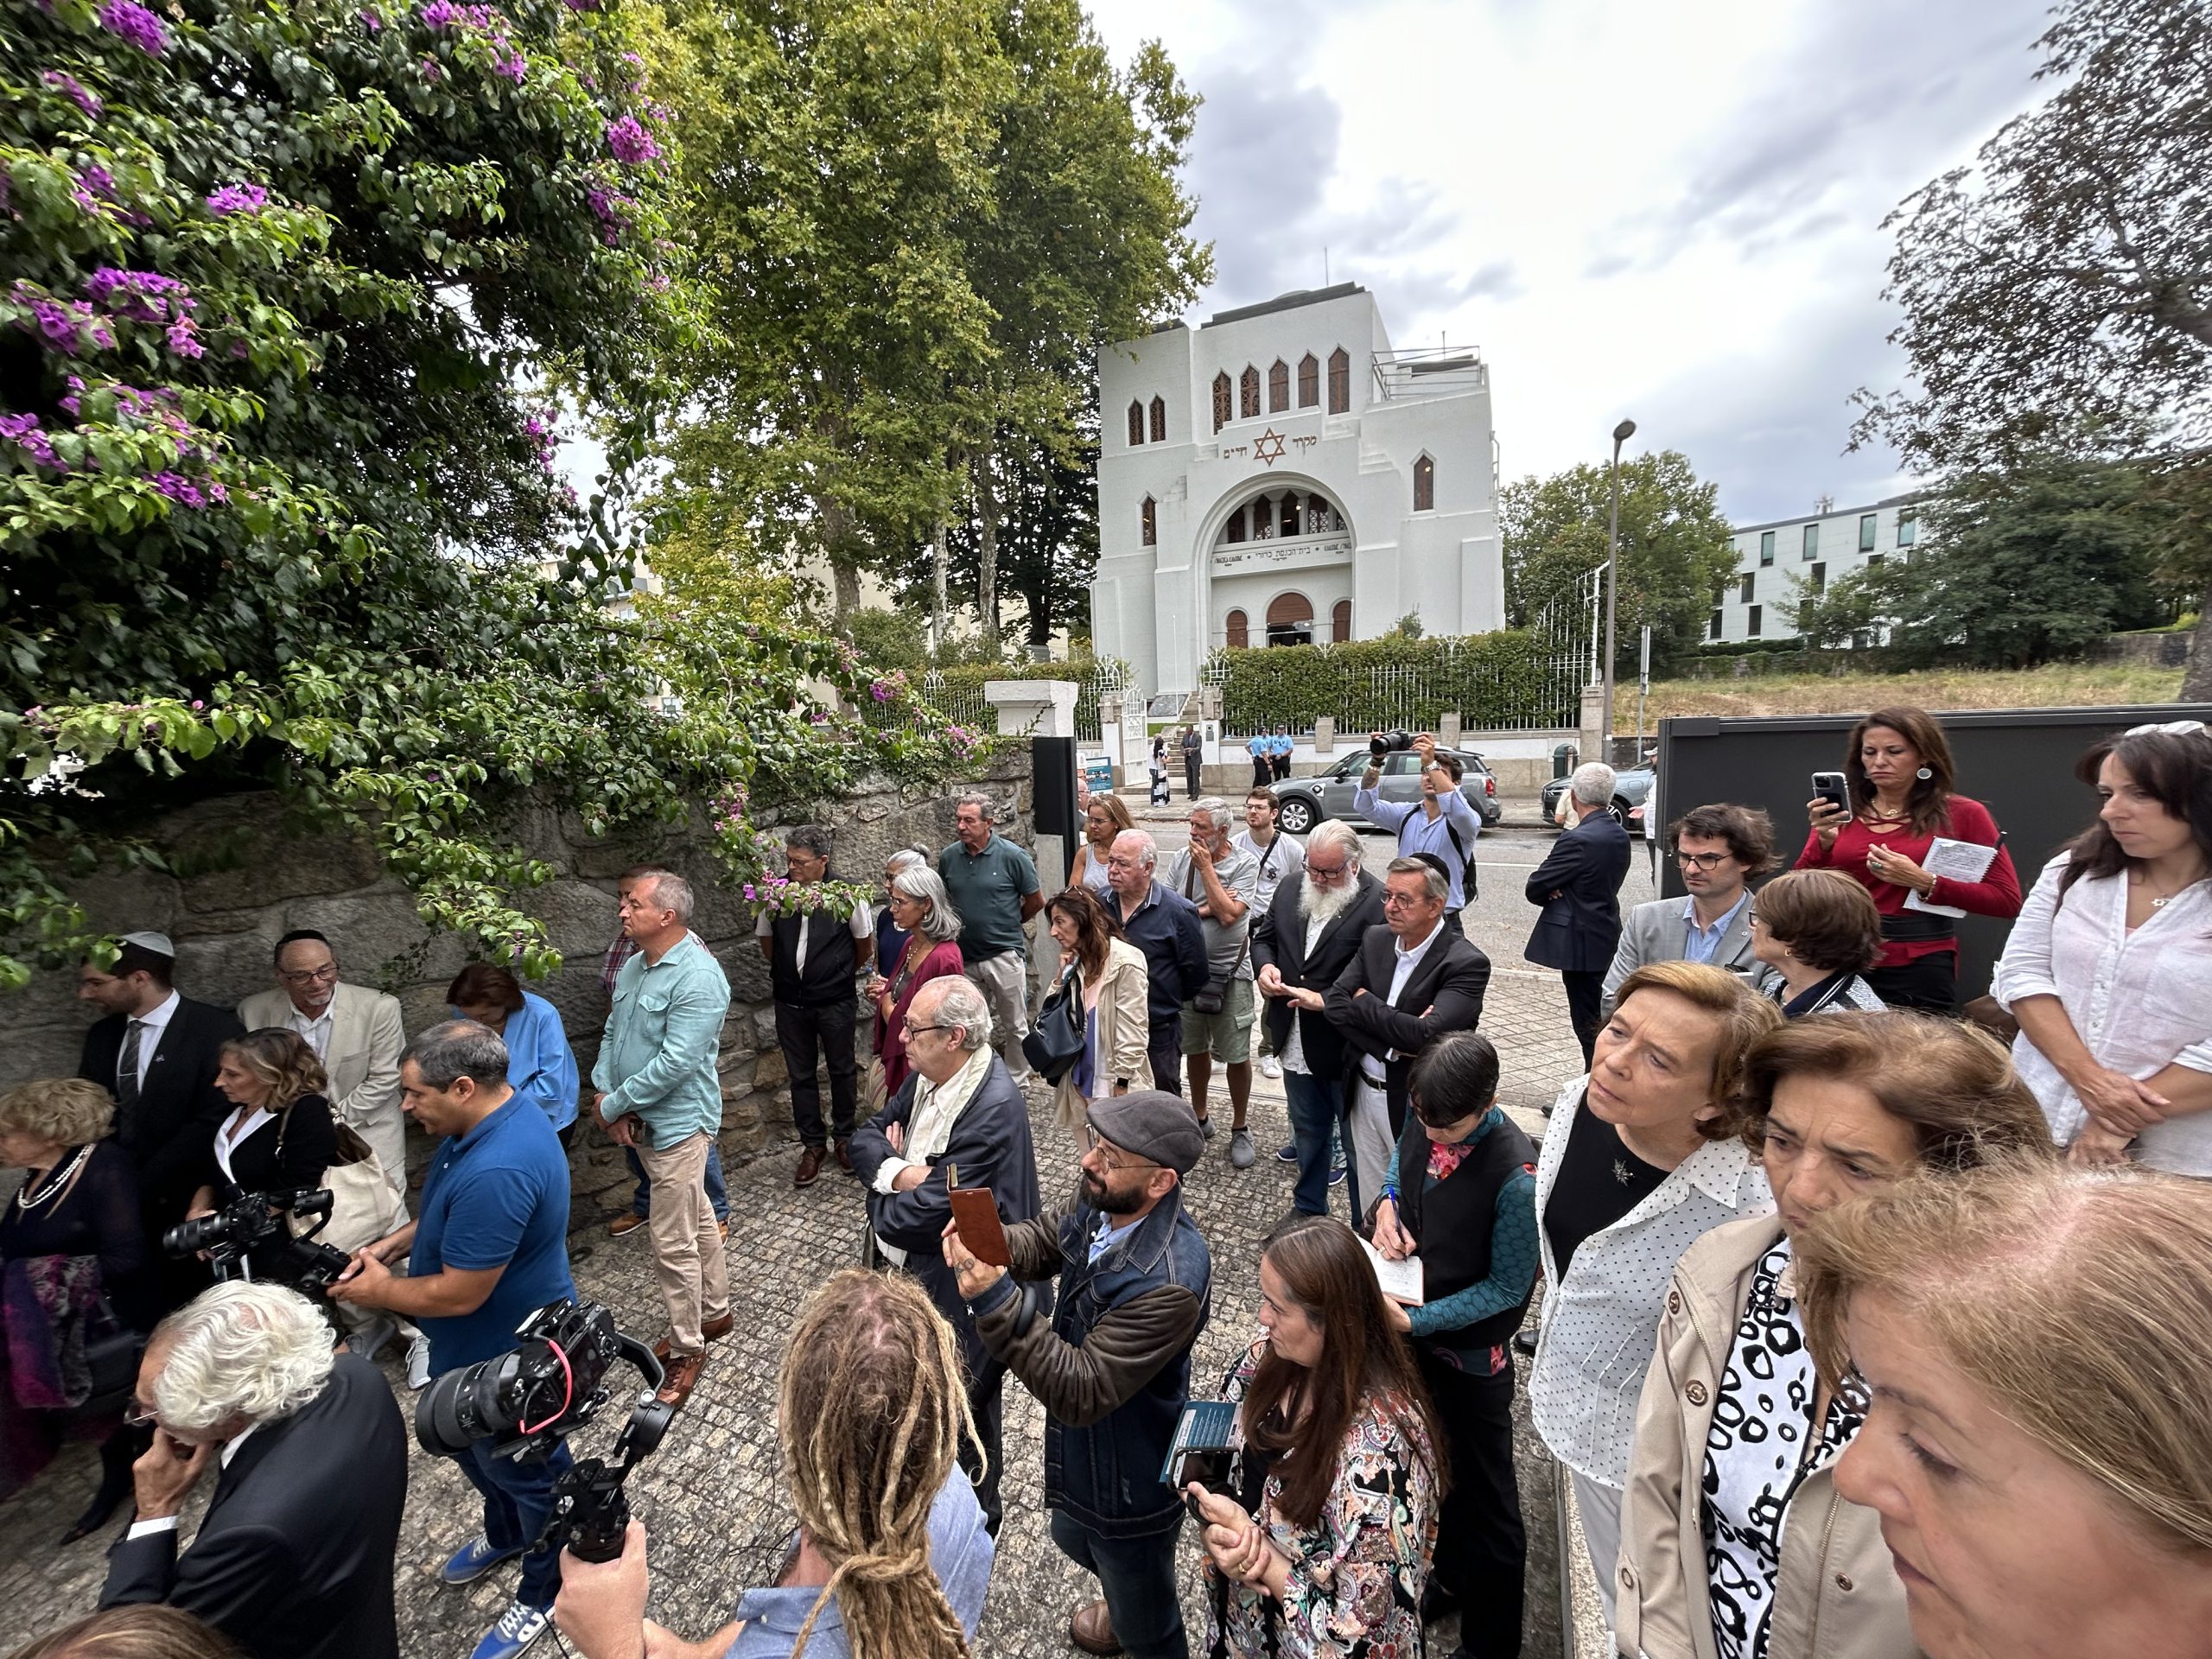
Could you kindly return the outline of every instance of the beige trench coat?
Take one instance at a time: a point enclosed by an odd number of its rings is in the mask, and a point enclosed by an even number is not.
[[[1153,1088],[1154,1080],[1149,1060],[1148,969],[1142,951],[1125,940],[1109,941],[1109,954],[1097,1000],[1096,1076],[1103,1090],[1109,1092],[1115,1079],[1127,1077],[1130,1090]],[[1055,1089],[1056,1119],[1063,1128],[1075,1128],[1087,1120],[1087,1102],[1075,1088],[1072,1071]]]
[[[1617,1641],[1620,1654],[1658,1659],[1716,1659],[1702,1524],[1702,1469],[1719,1389],[1758,1262],[1783,1236],[1780,1220],[1769,1215],[1723,1224],[1703,1236],[1680,1259],[1665,1302],[1655,1353],[1640,1399],[1617,1571]],[[1787,1508],[1768,1659],[1912,1659],[1919,1653],[1906,1616],[1904,1595],[1873,1511],[1842,1500],[1834,1490],[1832,1465],[1802,1483]]]

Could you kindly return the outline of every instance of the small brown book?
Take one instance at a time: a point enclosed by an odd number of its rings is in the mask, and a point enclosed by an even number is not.
[[[960,1188],[948,1185],[948,1193],[952,1214],[963,1245],[978,1260],[988,1265],[1011,1269],[1010,1248],[991,1191],[987,1188]]]

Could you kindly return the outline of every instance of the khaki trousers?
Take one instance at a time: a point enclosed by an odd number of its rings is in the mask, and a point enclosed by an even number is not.
[[[982,991],[992,1022],[992,1043],[1015,1083],[1025,1082],[1033,1073],[1020,1045],[1029,1028],[1027,1014],[1027,950],[1012,950],[965,966],[965,976]]]
[[[669,1310],[671,1351],[675,1355],[695,1355],[703,1351],[702,1320],[721,1319],[730,1312],[725,1247],[705,1192],[705,1170],[711,1138],[702,1130],[664,1149],[647,1147],[641,1141],[635,1149],[652,1185],[648,1223],[657,1275]]]

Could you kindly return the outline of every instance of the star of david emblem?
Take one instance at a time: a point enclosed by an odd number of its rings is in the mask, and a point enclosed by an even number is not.
[[[1286,438],[1270,427],[1255,442],[1253,451],[1255,458],[1271,467],[1274,461],[1283,457],[1286,451]]]

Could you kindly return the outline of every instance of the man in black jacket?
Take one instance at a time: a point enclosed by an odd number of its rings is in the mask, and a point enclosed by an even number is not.
[[[1623,925],[1617,897],[1631,861],[1627,833],[1608,810],[1616,787],[1615,772],[1602,763],[1590,762],[1576,768],[1563,801],[1576,821],[1561,834],[1548,856],[1527,878],[1526,898],[1543,908],[1523,954],[1530,963],[1560,969],[1573,1027],[1587,1068],[1592,1062],[1605,976],[1619,943]]]
[[[1344,1120],[1345,1058],[1343,1037],[1323,1013],[1325,992],[1352,962],[1368,930],[1384,925],[1382,886],[1361,868],[1361,848],[1357,833],[1339,819],[1319,824],[1306,842],[1304,871],[1285,878],[1254,928],[1250,943],[1257,988],[1267,999],[1264,1018],[1272,1048],[1283,1059],[1286,1099],[1299,1166],[1293,1205],[1302,1214],[1327,1214],[1332,1141]]]
[[[80,966],[77,995],[105,1013],[86,1032],[78,1075],[111,1091],[117,1103],[116,1139],[132,1163],[150,1254],[164,1308],[179,1305],[207,1282],[198,1262],[172,1259],[161,1249],[161,1233],[182,1221],[208,1158],[215,1131],[232,1104],[214,1086],[222,1043],[244,1033],[232,1011],[183,998],[174,989],[175,949],[168,938],[156,932],[135,932],[123,936],[116,961],[105,969],[88,961]]]
[[[1479,1020],[1491,969],[1487,957],[1457,928],[1444,925],[1450,883],[1440,861],[1428,855],[1393,860],[1385,873],[1385,926],[1368,931],[1357,954],[1325,995],[1325,1014],[1341,1031],[1346,1042],[1345,1082],[1352,1166],[1352,1207],[1357,1217],[1380,1195],[1393,1148],[1405,1122],[1410,1064],[1429,1040],[1447,1032],[1474,1029]]]
[[[1109,908],[1123,928],[1125,938],[1145,955],[1147,969],[1147,1011],[1151,1024],[1148,1051],[1154,1086],[1173,1094],[1181,1092],[1181,1007],[1208,983],[1208,962],[1203,927],[1195,906],[1156,879],[1157,844],[1149,832],[1130,829],[1115,836],[1108,858]]]
[[[869,906],[861,902],[846,919],[819,911],[762,909],[755,931],[770,966],[778,1041],[789,1075],[795,1124],[804,1146],[793,1183],[802,1189],[815,1183],[832,1137],[840,1167],[853,1171],[849,1148],[856,1110],[856,975],[871,963],[874,946],[873,918]],[[823,826],[802,825],[791,831],[785,853],[791,882],[801,887],[818,884],[827,876],[832,835]],[[831,1124],[826,1135],[820,1109],[817,1054],[827,1060],[832,1109]]]
[[[868,1209],[875,1245],[886,1257],[918,1278],[953,1327],[960,1345],[970,1408],[985,1453],[978,1467],[965,1441],[960,1450],[993,1536],[1000,1529],[1003,1367],[981,1344],[940,1242],[950,1217],[949,1185],[989,1190],[1004,1225],[1036,1216],[1041,1205],[1027,1108],[1019,1087],[992,1049],[989,1013],[982,990],[963,976],[927,981],[915,995],[905,1020],[911,1075],[896,1095],[855,1135],[852,1147],[855,1171],[869,1189]]]
[[[406,1494],[408,1434],[388,1383],[365,1359],[333,1352],[328,1325],[308,1299],[280,1287],[232,1281],[210,1289],[157,1326],[142,1363],[137,1392],[156,1423],[153,1446],[134,1465],[138,1517],[112,1549],[100,1606],[165,1603],[204,1618],[257,1659],[397,1659],[393,1579],[398,1529]],[[176,1552],[177,1517],[195,1483],[219,1465],[215,1493],[190,1549]]]

